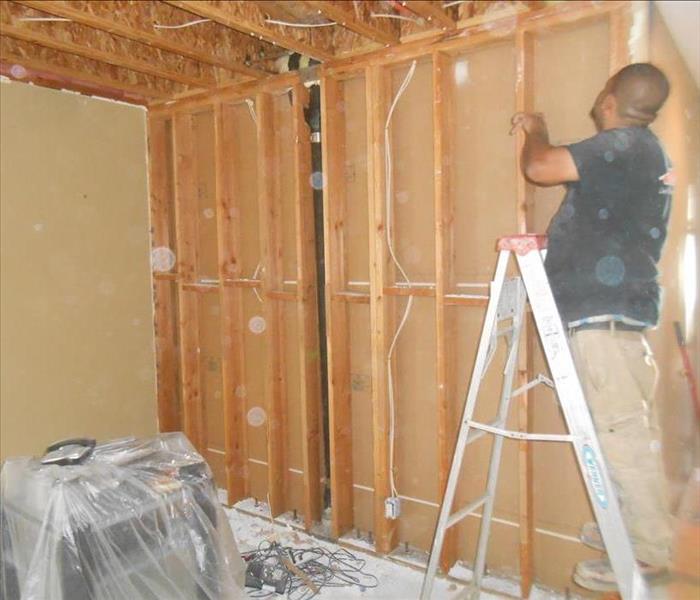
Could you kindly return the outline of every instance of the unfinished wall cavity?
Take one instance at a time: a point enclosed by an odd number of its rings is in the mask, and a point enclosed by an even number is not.
[[[230,503],[251,496],[269,503],[273,516],[296,510],[309,526],[321,517],[321,475],[320,396],[314,236],[309,134],[302,111],[309,98],[302,84],[294,82],[236,97],[153,113],[150,120],[153,244],[162,254],[174,253],[177,259],[154,273],[157,316],[160,421],[162,430],[183,429],[212,466],[219,486],[227,489]]]
[[[563,13],[552,11],[547,18],[493,24],[464,39],[449,40],[426,48],[390,52],[366,63],[327,67],[323,81],[324,148],[329,340],[332,478],[334,535],[372,539],[376,550],[399,556],[429,551],[465,395],[470,376],[496,258],[495,241],[499,236],[526,231],[544,231],[563,194],[563,189],[533,190],[517,173],[519,141],[508,135],[511,115],[518,110],[544,111],[555,143],[567,143],[594,134],[587,112],[610,73],[629,61],[629,49],[618,38],[627,39],[633,7],[612,4]],[[577,540],[581,523],[593,519],[571,449],[564,445],[505,443],[487,563],[492,570],[521,574],[524,595],[534,579],[561,589],[570,585],[570,571],[575,561],[596,556]],[[507,427],[562,433],[566,429],[554,395],[537,389],[513,403]],[[469,448],[454,509],[483,494],[492,441],[487,436]],[[472,560],[480,519],[476,513],[449,532],[443,553],[442,568],[447,569],[457,560]],[[495,368],[486,376],[477,421],[494,420],[502,376]],[[545,368],[532,330],[521,361],[518,386]],[[396,494],[402,499],[401,515],[395,520],[384,518],[384,499]],[[501,346],[492,362],[503,362]]]

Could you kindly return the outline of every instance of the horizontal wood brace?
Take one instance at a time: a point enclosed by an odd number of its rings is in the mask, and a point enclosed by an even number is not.
[[[262,284],[261,280],[253,279],[247,279],[242,278],[238,279],[224,279],[223,284],[227,286],[246,288],[259,288]]]
[[[192,291],[202,293],[213,293],[218,292],[219,288],[218,284],[200,283],[182,283],[182,289],[188,291]]]
[[[370,298],[369,294],[365,293],[343,291],[332,293],[333,298],[350,303],[369,304]]]
[[[385,295],[392,296],[406,296],[429,297],[435,297],[435,289],[431,287],[399,285],[397,286],[392,286],[384,287],[383,292]]]
[[[170,272],[166,273],[160,272],[153,272],[153,279],[157,280],[178,281],[178,274]]]
[[[271,299],[278,300],[295,302],[299,299],[297,293],[288,291],[280,290],[270,290],[264,295]]]

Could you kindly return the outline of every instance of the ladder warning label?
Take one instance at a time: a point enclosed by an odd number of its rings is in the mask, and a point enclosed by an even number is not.
[[[604,482],[600,471],[600,467],[594,451],[590,446],[584,444],[582,452],[583,459],[591,486],[597,501],[602,508],[607,508],[608,504],[607,495]]]

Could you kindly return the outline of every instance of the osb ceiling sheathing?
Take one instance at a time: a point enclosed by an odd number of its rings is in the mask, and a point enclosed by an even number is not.
[[[328,0],[324,1],[261,1],[169,0],[165,1],[119,0],[45,1],[0,1],[0,74],[14,79],[144,104],[233,83],[272,76],[278,69],[279,58],[295,52],[322,62],[400,44],[422,35],[428,36],[462,27],[480,16],[513,6],[525,10],[537,8],[538,2]]]

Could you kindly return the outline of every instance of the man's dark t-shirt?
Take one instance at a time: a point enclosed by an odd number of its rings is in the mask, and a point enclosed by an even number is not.
[[[645,126],[605,130],[591,138],[568,146],[579,173],[579,181],[568,184],[565,198],[548,229],[548,249],[545,265],[564,325],[572,326],[592,317],[621,321],[646,327],[655,326],[658,320],[660,299],[657,264],[666,237],[672,190],[670,164],[657,138]]]

